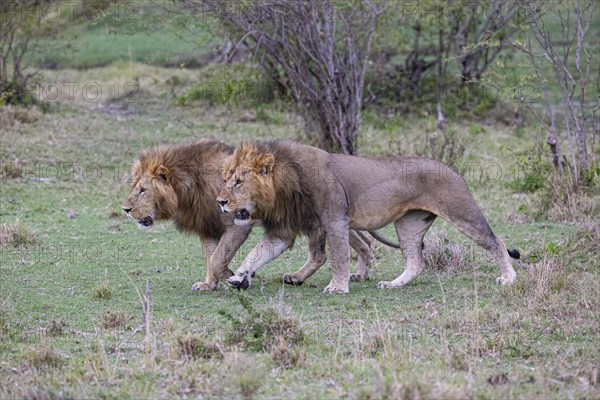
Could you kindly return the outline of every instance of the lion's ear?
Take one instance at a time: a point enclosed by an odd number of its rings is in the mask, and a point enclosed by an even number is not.
[[[156,169],[155,176],[167,183],[170,181],[171,175],[169,169],[162,165],[161,165]]]
[[[262,175],[270,175],[272,172],[275,160],[273,155],[271,154],[265,154],[267,155],[263,155],[257,160],[256,165],[256,170],[260,171],[261,176]]]

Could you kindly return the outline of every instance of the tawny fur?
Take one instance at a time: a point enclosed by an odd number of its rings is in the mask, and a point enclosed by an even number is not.
[[[407,264],[404,273],[391,282],[380,282],[378,287],[400,287],[414,279],[424,268],[421,251],[423,236],[438,215],[452,223],[464,234],[492,253],[497,259],[502,275],[496,280],[502,284],[512,283],[516,275],[502,241],[495,236],[462,177],[449,167],[436,161],[419,157],[398,157],[386,159],[374,159],[327,153],[316,148],[287,141],[277,142],[272,141],[240,145],[224,165],[223,173],[226,183],[218,198],[227,204],[228,210],[239,215],[239,210],[247,210],[251,219],[262,219],[267,233],[283,239],[293,234],[302,233],[309,237],[309,248],[313,242],[315,247],[309,250],[317,261],[296,272],[289,280],[294,283],[311,275],[322,263],[324,249],[318,249],[322,237],[326,236],[331,255],[333,278],[325,291],[332,293],[348,292],[349,271],[348,229],[373,230],[394,223]],[[242,266],[231,279],[239,281],[246,278]]]

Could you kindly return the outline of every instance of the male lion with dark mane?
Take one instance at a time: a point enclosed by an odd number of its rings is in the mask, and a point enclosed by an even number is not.
[[[252,229],[252,223],[243,226],[234,223],[234,216],[220,213],[219,207],[215,203],[215,199],[223,185],[221,170],[223,162],[234,150],[230,147],[217,141],[204,139],[191,144],[175,146],[157,146],[142,151],[132,168],[132,190],[122,207],[128,217],[136,219],[141,227],[149,227],[157,220],[173,220],[178,230],[197,235],[200,239],[207,268],[206,281],[197,282],[192,286],[192,290],[216,290],[219,279],[225,279],[233,274],[227,266]]]
[[[375,159],[329,153],[316,148],[288,141],[270,141],[240,145],[225,163],[223,169],[225,185],[217,200],[225,213],[233,215],[235,223],[243,226],[255,220],[262,221],[266,233],[254,250],[252,262],[244,262],[228,282],[234,287],[247,288],[254,273],[289,247],[296,235],[302,233],[308,237],[309,261],[295,273],[284,275],[284,283],[301,284],[326,261],[326,242],[330,249],[333,278],[325,289],[325,293],[348,293],[350,279],[348,237],[349,229],[362,230],[376,230],[393,222],[406,262],[405,271],[394,280],[378,282],[378,288],[396,288],[408,284],[424,270],[422,255],[423,236],[438,216],[452,223],[458,230],[494,255],[500,268],[501,276],[496,279],[498,284],[511,284],[517,276],[508,257],[519,258],[518,250],[508,251],[502,241],[495,236],[462,177],[448,166],[436,161],[419,157],[402,157]]]

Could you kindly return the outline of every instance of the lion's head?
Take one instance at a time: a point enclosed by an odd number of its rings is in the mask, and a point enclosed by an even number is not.
[[[260,220],[272,209],[275,203],[275,194],[273,174],[275,159],[272,154],[261,152],[253,145],[242,145],[235,150],[233,155],[226,160],[223,166],[223,177],[225,184],[217,199],[222,211],[234,213],[234,220],[236,224],[246,224],[253,220]]]
[[[135,161],[132,170],[132,189],[122,208],[129,218],[136,219],[141,227],[150,227],[155,220],[162,220],[172,218],[177,208],[178,198],[171,184],[172,175],[170,170],[162,164],[153,155],[157,153],[152,149],[141,155],[139,159]]]

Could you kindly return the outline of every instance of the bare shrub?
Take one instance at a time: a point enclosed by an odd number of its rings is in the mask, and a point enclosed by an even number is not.
[[[528,56],[533,71],[532,75],[522,75],[520,84],[527,83],[536,97],[542,100],[543,107],[534,107],[533,98],[517,98],[530,112],[548,136],[546,141],[551,153],[548,158],[555,171],[547,191],[546,207],[567,207],[568,213],[572,215],[574,209],[584,216],[589,211],[590,205],[585,199],[591,189],[597,195],[600,176],[600,163],[595,149],[597,136],[600,132],[600,126],[597,122],[600,105],[597,91],[592,87],[598,80],[600,41],[591,29],[598,12],[596,0],[570,1],[560,5],[537,0],[518,2],[525,14],[524,26],[530,34],[530,38],[516,41],[512,44]],[[557,85],[558,91],[556,95],[550,91],[550,85]],[[548,28],[553,23],[561,28],[552,30]],[[567,146],[567,152],[562,151],[563,146]],[[592,151],[587,150],[591,144]]]
[[[425,143],[422,150],[419,151],[420,155],[442,162],[449,166],[454,167],[460,164],[465,152],[464,137],[457,129],[449,127],[451,128],[438,129],[437,134],[426,134],[426,143]]]
[[[257,55],[257,60],[280,86],[285,87],[290,96],[299,106],[299,110],[308,120],[307,136],[323,149],[355,155],[357,149],[357,140],[360,132],[365,74],[379,17],[387,7],[387,1],[357,1],[337,2],[329,0],[310,2],[295,0],[236,2],[233,11],[229,2],[215,2],[211,0],[186,0],[181,2],[182,7],[201,16],[209,11],[218,16],[221,26],[236,43],[244,44]]]

